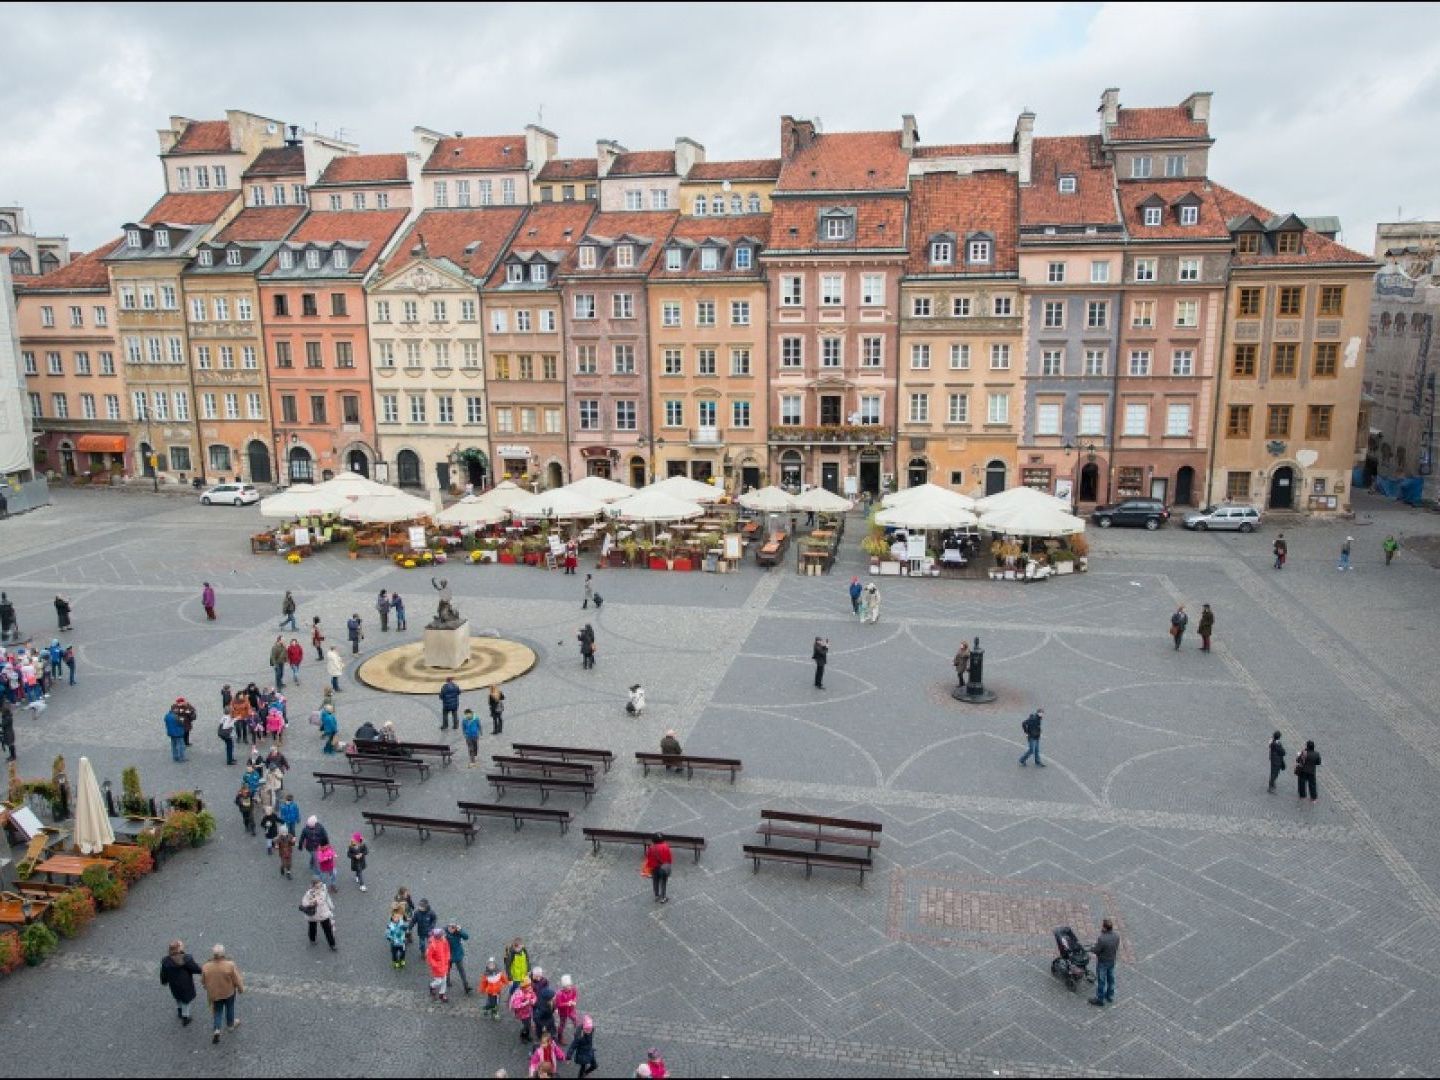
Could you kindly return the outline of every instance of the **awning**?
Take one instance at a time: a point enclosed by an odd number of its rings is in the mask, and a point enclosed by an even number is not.
[[[127,439],[124,435],[92,435],[81,435],[77,442],[77,450],[81,452],[96,453],[126,453]]]

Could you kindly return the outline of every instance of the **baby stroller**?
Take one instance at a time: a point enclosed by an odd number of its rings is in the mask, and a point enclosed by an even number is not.
[[[1068,989],[1074,993],[1081,982],[1095,982],[1095,977],[1090,968],[1091,954],[1080,942],[1074,930],[1066,925],[1052,930],[1059,956],[1052,960],[1051,968],[1053,976],[1064,981]]]

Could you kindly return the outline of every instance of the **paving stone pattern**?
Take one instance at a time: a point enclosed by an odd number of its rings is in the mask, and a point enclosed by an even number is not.
[[[355,611],[366,619],[365,655],[420,634],[380,634],[373,604],[379,589],[401,589],[417,629],[433,604],[427,576],[330,552],[296,567],[247,551],[254,511],[202,508],[183,498],[63,491],[52,508],[0,523],[0,580],[29,632],[49,638],[57,589],[73,599],[80,683],[18,722],[23,771],[45,773],[53,754],[88,755],[103,778],[135,763],[152,794],[200,785],[222,822],[215,842],[180,857],[45,967],[4,981],[0,1034],[10,1046],[43,1044],[46,1067],[61,1074],[486,1075],[526,1065],[512,1023],[481,1022],[474,998],[429,1003],[421,958],[394,972],[382,937],[388,899],[402,882],[470,930],[469,972],[521,935],[550,975],[572,974],[596,1023],[602,1075],[629,1075],[649,1046],[662,1046],[674,1075],[1430,1075],[1440,1047],[1432,944],[1440,927],[1440,869],[1433,856],[1440,669],[1433,661],[1436,572],[1407,545],[1440,519],[1372,504],[1356,524],[1285,527],[1293,558],[1283,573],[1269,569],[1270,529],[1250,537],[1113,531],[1093,537],[1092,573],[1030,586],[884,578],[881,622],[862,626],[848,614],[848,575],[862,571],[856,518],[834,575],[597,573],[604,612],[579,610],[583,578],[514,567],[455,567],[448,577],[464,615],[536,650],[537,668],[508,687],[505,739],[482,738],[486,760],[514,740],[608,746],[618,757],[590,806],[556,793],[582,823],[702,834],[710,845],[699,864],[678,853],[668,906],[653,904],[633,847],[592,852],[577,830],[485,820],[476,843],[391,832],[371,841],[370,891],[340,885],[335,955],[305,943],[300,891],[241,829],[229,800],[236,781],[213,734],[221,683],[265,682],[284,588],[297,594],[302,645],[315,614],[345,656],[344,621]],[[744,861],[763,807],[863,818],[884,825],[875,871],[861,887],[851,873]],[[198,954],[223,940],[248,976],[240,1032],[212,1048],[201,1023],[181,1030],[155,973],[166,942],[179,935]],[[1069,922],[1088,941],[1108,914],[1123,933],[1115,1009],[1093,1009],[1048,974],[1052,926]],[[330,764],[305,722],[326,680],[309,657],[291,697],[290,792],[343,840],[375,799],[321,798],[307,774]],[[345,677],[341,729],[393,719],[403,738],[438,739],[439,700],[381,694]],[[491,799],[483,774],[461,763],[421,783],[405,777],[396,812],[454,816],[456,799]],[[632,760],[671,727],[689,752],[743,758],[741,777],[641,775]],[[1318,805],[1299,804],[1289,775],[1268,795],[1265,744],[1278,727],[1292,753],[1313,737],[1324,755]],[[976,710],[949,701],[955,645],[979,635],[997,704]],[[1175,603],[1217,610],[1216,653],[1172,649],[1165,630]],[[182,693],[202,708],[190,763],[171,764],[161,717]],[[1018,767],[1021,719],[1037,704],[1045,707],[1044,769]],[[597,669],[583,672],[574,635],[588,621],[598,633]],[[825,691],[812,688],[811,640],[832,639]],[[1333,558],[1346,531],[1357,534],[1356,572],[1337,575]],[[627,686],[644,682],[650,708],[639,722],[623,714]],[[198,602],[201,580],[218,587],[220,621],[208,624]],[[1408,546],[1387,571],[1378,543],[1391,530]]]

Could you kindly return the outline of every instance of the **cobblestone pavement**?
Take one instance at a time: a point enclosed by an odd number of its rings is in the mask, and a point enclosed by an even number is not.
[[[538,667],[508,688],[507,738],[611,747],[618,759],[589,808],[557,793],[583,823],[702,833],[710,846],[698,864],[679,853],[668,906],[653,905],[633,848],[592,853],[578,833],[484,821],[475,844],[392,832],[371,841],[370,892],[340,887],[337,955],[307,946],[294,884],[242,832],[228,798],[236,781],[213,735],[220,682],[264,681],[284,588],[338,640],[352,611],[367,617],[367,652],[419,634],[379,634],[372,603],[379,588],[401,589],[417,629],[432,605],[427,576],[328,552],[297,567],[247,553],[253,510],[208,509],[178,498],[63,491],[52,508],[0,523],[0,579],[28,631],[49,638],[56,589],[73,597],[80,684],[18,721],[23,771],[44,773],[53,754],[89,755],[103,778],[135,763],[152,794],[198,784],[217,805],[221,835],[175,861],[48,965],[0,983],[0,1037],[64,1075],[483,1074],[525,1066],[512,1023],[481,1023],[473,998],[429,1005],[420,960],[395,973],[382,938],[387,900],[402,882],[471,930],[470,973],[519,935],[551,975],[573,974],[597,1026],[601,1075],[629,1075],[649,1045],[662,1047],[675,1075],[1431,1074],[1440,1047],[1432,944],[1440,928],[1440,869],[1434,857],[1436,767],[1435,570],[1420,556],[1440,517],[1369,503],[1355,523],[1284,526],[1293,556],[1285,572],[1269,568],[1271,527],[1252,537],[1121,531],[1093,534],[1092,572],[1031,586],[884,578],[881,622],[864,627],[848,616],[847,577],[861,571],[853,519],[846,562],[821,579],[782,570],[724,575],[598,572],[604,613],[580,611],[581,579],[511,567],[449,567],[461,612],[537,650]],[[875,871],[861,887],[851,875],[742,861],[765,806],[871,819],[884,825]],[[199,1024],[181,1031],[155,974],[166,941],[178,935],[197,953],[222,940],[250,979],[239,1032],[214,1049]],[[1088,940],[1107,913],[1123,933],[1115,1009],[1094,1009],[1048,974],[1052,926],[1068,921]],[[392,718],[404,738],[438,739],[439,701],[382,695],[346,678],[341,729]],[[289,738],[290,790],[338,836],[359,827],[358,804],[344,792],[322,802],[307,775],[322,764],[314,731],[301,721]],[[740,779],[642,776],[628,759],[673,727],[688,751],[744,758]],[[1292,753],[1313,737],[1324,755],[1318,805],[1299,804],[1290,777],[1266,794],[1266,740],[1278,727]],[[490,799],[482,774],[457,765],[404,788],[395,811],[452,816],[456,798]],[[968,710],[949,700],[950,658],[961,637],[981,636],[996,705]],[[1216,608],[1216,652],[1170,648],[1167,617],[1177,603]],[[191,763],[171,764],[160,718],[179,693],[202,707]],[[1045,706],[1044,770],[1017,767],[1023,715]],[[308,661],[290,701],[298,718],[315,706],[325,679]],[[833,640],[825,691],[811,686],[810,641],[819,633]],[[588,620],[598,634],[597,669],[582,671],[574,634]],[[650,708],[638,723],[623,714],[626,687],[640,680]],[[1390,530],[1417,547],[1384,568],[1379,543]],[[217,585],[220,620],[208,624],[198,603],[201,580]],[[1356,571],[1338,574],[1334,559],[1344,535],[1356,535]]]

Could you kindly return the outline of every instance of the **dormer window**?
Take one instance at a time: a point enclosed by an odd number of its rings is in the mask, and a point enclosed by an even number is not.
[[[282,249],[279,254],[279,265],[281,269],[292,269],[294,265],[294,256],[292,251],[288,249]]]
[[[682,269],[683,265],[683,251],[679,248],[671,247],[666,250],[666,271],[678,271]]]
[[[321,264],[321,255],[319,250],[315,248],[306,249],[305,256],[305,264],[307,269],[316,270],[320,268]]]
[[[1150,227],[1159,226],[1162,224],[1163,211],[1161,207],[1153,206],[1143,208],[1143,224]]]
[[[987,264],[991,263],[993,246],[991,240],[987,238],[976,238],[969,241],[967,248],[967,261],[971,264]]]
[[[1258,254],[1261,249],[1261,239],[1259,233],[1251,232],[1239,233],[1236,239],[1236,248],[1238,254]]]
[[[1058,181],[1058,189],[1061,194],[1072,194],[1076,192],[1077,188],[1077,181],[1075,175],[1061,175]]]
[[[333,264],[336,269],[347,269],[349,265],[348,249],[342,248],[334,248],[332,255]]]
[[[713,271],[718,269],[719,265],[719,251],[713,247],[704,247],[701,251],[701,269],[705,271]]]
[[[1276,253],[1282,255],[1299,253],[1301,249],[1301,234],[1296,231],[1287,231],[1276,234]]]
[[[748,246],[740,246],[735,249],[734,260],[734,265],[737,270],[747,270],[751,268],[752,264],[753,254],[752,249]]]
[[[133,248],[139,249],[142,245],[142,232],[138,229],[128,229],[126,232],[126,247]]]
[[[507,283],[523,283],[525,275],[525,267],[521,264],[517,262],[508,265],[506,269],[506,277]]]
[[[634,266],[635,249],[633,244],[625,243],[617,246],[616,251],[616,264],[617,268],[629,268]]]
[[[579,266],[583,269],[593,269],[596,265],[596,248],[592,245],[582,245],[579,250]]]
[[[830,241],[842,241],[851,239],[853,232],[853,220],[850,215],[842,213],[825,214],[823,225],[823,239]]]
[[[240,249],[236,248],[231,248],[226,251],[226,264],[232,266],[240,266],[242,262],[242,253]]]
[[[694,202],[694,216],[707,216],[707,201],[705,196],[701,195],[696,198]]]
[[[934,265],[950,265],[953,261],[953,244],[948,240],[937,240],[930,243],[930,262]]]
[[[1194,205],[1182,205],[1179,209],[1179,223],[1183,226],[1193,226],[1198,223],[1199,211],[1199,207]]]
[[[213,253],[207,249],[199,252],[198,259],[198,264],[203,267],[209,267],[213,265]]]
[[[169,249],[170,245],[170,238],[169,231],[165,229],[157,229],[154,234],[155,247],[158,249]]]
[[[532,283],[547,283],[549,266],[543,263],[531,264],[530,271],[530,279]]]

